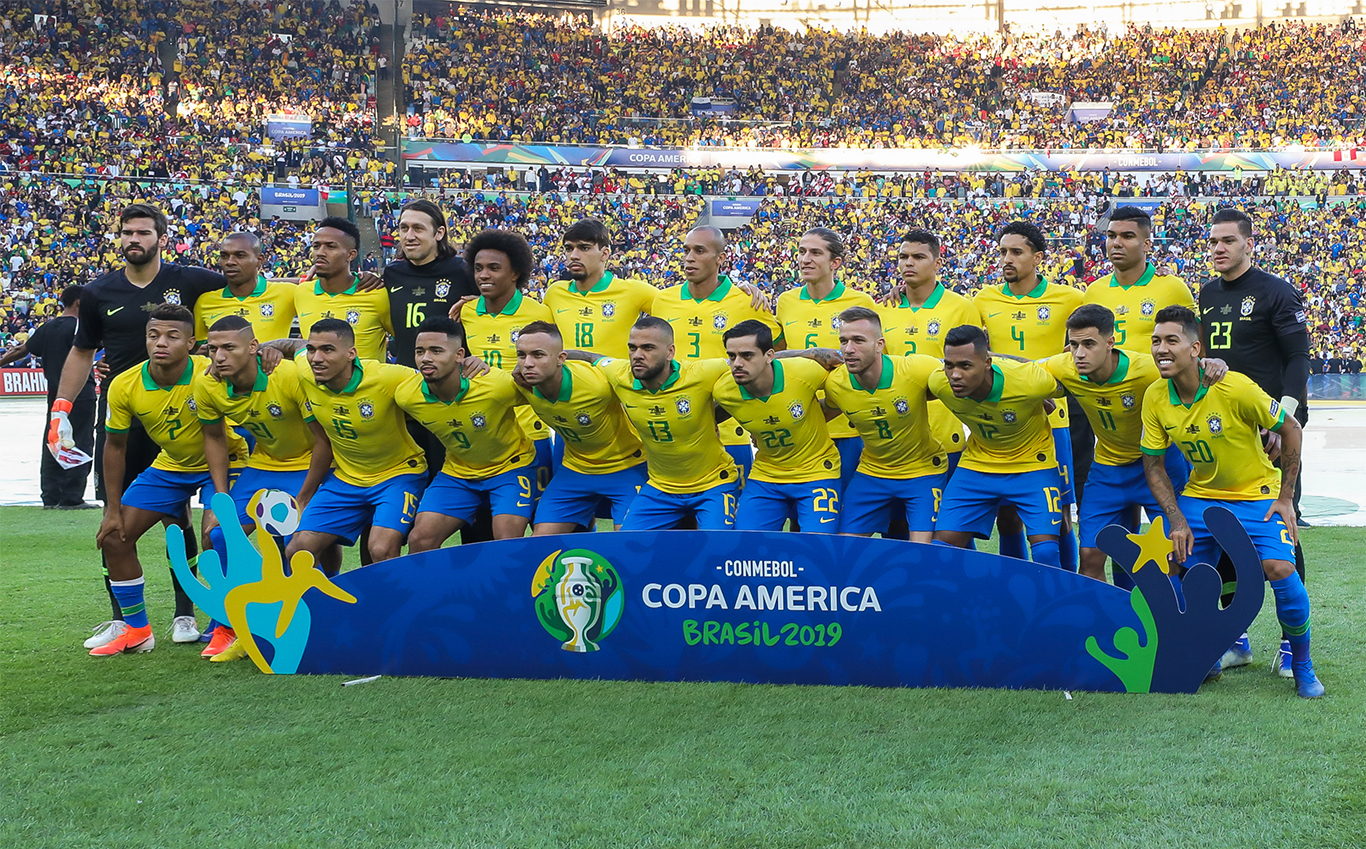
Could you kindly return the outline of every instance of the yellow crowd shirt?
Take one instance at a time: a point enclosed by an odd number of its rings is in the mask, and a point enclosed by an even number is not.
[[[826,298],[818,300],[812,298],[805,285],[784,292],[778,297],[775,309],[777,319],[790,349],[826,348],[839,350],[839,314],[846,309],[857,306],[874,309],[876,305],[872,298],[865,293],[850,289],[841,281],[836,281],[831,293]],[[858,434],[842,414],[828,422],[828,434],[833,439],[851,438]]]
[[[565,348],[587,351],[610,357],[625,357],[630,328],[642,313],[648,313],[659,290],[639,279],[617,277],[611,272],[606,272],[600,281],[586,291],[579,290],[577,281],[562,280],[550,284],[544,296],[544,305],[550,309],[563,338]]]
[[[357,281],[353,280],[352,285],[346,290],[336,294],[326,292],[318,280],[306,280],[295,286],[295,305],[303,338],[307,339],[312,325],[318,320],[328,318],[342,319],[352,326],[355,333],[358,358],[383,363],[387,360],[386,341],[392,332],[388,291],[383,288],[362,292],[357,290]]]
[[[1083,292],[1068,286],[1050,283],[1041,276],[1036,287],[1024,296],[1016,296],[1005,283],[982,288],[974,297],[981,323],[987,333],[992,350],[1033,360],[1041,360],[1065,350],[1067,343],[1065,323],[1082,301]],[[1052,428],[1068,427],[1067,405],[1060,402],[1049,418]]]
[[[1149,262],[1144,273],[1136,283],[1128,287],[1121,286],[1111,274],[1097,279],[1089,285],[1083,297],[1083,303],[1101,305],[1115,313],[1115,345],[1137,352],[1148,353],[1151,349],[1151,338],[1155,325],[1156,312],[1168,306],[1177,305],[1195,310],[1195,302],[1191,291],[1180,277],[1168,275],[1157,275],[1155,267]]]
[[[173,385],[166,387],[159,386],[151,376],[149,361],[139,367],[127,369],[112,380],[107,388],[107,410],[105,426],[107,432],[127,433],[136,418],[147,433],[162,449],[153,462],[151,467],[170,472],[206,472],[208,468],[195,395],[196,385],[213,380],[204,374],[209,365],[208,358],[195,356],[189,358],[181,375]],[[229,429],[227,437],[230,464],[241,467],[246,461],[248,451],[245,439]]]
[[[534,321],[554,322],[553,315],[545,305],[518,290],[499,313],[490,313],[482,295],[472,306],[468,305],[462,310],[461,321],[466,333],[466,347],[469,353],[482,359],[492,367],[511,372],[517,365],[516,343],[522,327]],[[517,420],[526,434],[533,440],[549,439],[550,429],[537,416],[532,408],[524,405],[516,409]]]
[[[992,362],[992,387],[986,400],[955,397],[944,372],[940,370],[931,375],[928,388],[969,428],[970,436],[960,461],[960,467],[993,474],[1010,474],[1057,468],[1056,451],[1042,401],[1057,394],[1057,380],[1034,363],[1018,363],[997,359]]]
[[[554,398],[547,398],[537,389],[518,388],[540,418],[554,429],[565,441],[564,464],[566,468],[585,474],[606,474],[634,467],[645,460],[642,444],[603,371],[588,363],[571,361],[564,363],[560,391]]]
[[[750,475],[750,479],[778,484],[806,483],[840,477],[840,455],[830,436],[817,393],[823,390],[829,372],[815,361],[798,358],[773,360],[774,381],[771,393],[765,397],[754,396],[736,383],[729,370],[718,379],[714,389],[715,401],[734,417],[755,438],[756,456]]]
[[[296,361],[284,360],[268,375],[258,366],[253,387],[240,395],[229,381],[197,380],[195,396],[200,422],[212,424],[223,422],[236,423],[251,432],[255,440],[247,465],[252,468],[274,471],[297,471],[309,468],[314,437],[308,425],[314,418],[308,411]],[[306,379],[312,382],[311,372]]]
[[[442,472],[460,479],[481,480],[527,465],[535,459],[535,451],[528,436],[517,424],[515,409],[526,404],[510,373],[495,369],[474,378],[461,378],[459,391],[454,400],[448,403],[435,396],[421,375],[412,371],[396,393],[396,401],[399,407],[423,427],[438,437],[446,449]]]
[[[825,384],[827,402],[843,411],[864,442],[858,472],[875,477],[893,479],[907,479],[944,472],[948,467],[943,445],[932,434],[928,420],[926,393],[931,375],[942,369],[941,360],[925,355],[909,354],[902,357],[883,356],[880,380],[874,390],[864,389],[843,365],[830,373]]]
[[[1039,362],[1069,393],[1076,397],[1092,426],[1096,439],[1095,462],[1109,466],[1121,466],[1138,461],[1141,456],[1140,443],[1143,430],[1142,417],[1142,401],[1147,388],[1160,378],[1156,364],[1150,355],[1131,354],[1116,347],[1118,362],[1115,370],[1105,383],[1097,383],[1078,373],[1071,353],[1058,354]]]
[[[226,286],[222,291],[201,295],[194,304],[195,331],[196,340],[206,341],[208,329],[220,319],[230,315],[237,315],[250,322],[257,339],[262,342],[288,338],[295,318],[295,284],[267,281],[263,276],[249,295],[239,299]]]

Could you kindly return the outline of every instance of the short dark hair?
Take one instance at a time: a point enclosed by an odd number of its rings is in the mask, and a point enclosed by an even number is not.
[[[1073,311],[1066,322],[1066,328],[1071,329],[1095,328],[1104,338],[1114,334],[1115,324],[1115,316],[1111,310],[1099,304],[1083,304]]]
[[[425,214],[430,218],[434,230],[446,229],[446,233],[437,239],[437,258],[444,259],[454,255],[456,250],[449,240],[449,229],[446,216],[438,204],[428,199],[423,198],[409,201],[400,208],[397,220],[401,220],[403,214],[410,211]]]
[[[761,352],[765,352],[773,348],[772,330],[764,323],[755,319],[749,319],[739,323],[723,333],[723,343],[727,343],[733,339],[754,337],[758,348]]]
[[[1006,235],[1017,235],[1024,238],[1035,252],[1045,252],[1048,246],[1046,237],[1038,226],[1032,222],[1021,220],[1016,220],[1008,223],[1001,228],[997,236],[997,243]]]
[[[246,241],[249,249],[259,254],[262,253],[263,248],[260,238],[255,234],[248,231],[234,231],[224,236],[220,241],[225,242],[230,239],[237,239]]]
[[[352,241],[352,249],[358,248],[360,243],[360,232],[358,226],[344,217],[330,216],[319,221],[315,229],[329,228],[339,230],[348,236]]]
[[[533,321],[522,327],[519,333],[519,338],[534,334],[544,334],[549,336],[563,346],[563,338],[561,333],[556,324],[552,322],[540,321]]]
[[[473,236],[466,245],[463,258],[472,272],[477,254],[484,250],[498,251],[506,255],[516,276],[516,285],[518,289],[525,289],[528,283],[535,264],[535,258],[532,250],[524,236],[516,231],[495,229],[486,229]]]
[[[974,325],[961,325],[951,329],[945,336],[944,348],[971,345],[977,354],[987,353],[989,347],[988,336],[983,329]]]
[[[1200,327],[1199,320],[1194,311],[1184,306],[1172,305],[1158,311],[1154,320],[1155,325],[1165,323],[1176,323],[1181,325],[1184,334],[1191,339],[1200,339]]]
[[[354,346],[355,340],[354,330],[350,324],[344,320],[332,318],[323,318],[312,324],[308,331],[310,336],[321,333],[332,333],[349,346]]]
[[[1109,217],[1110,222],[1123,221],[1135,222],[1141,232],[1147,233],[1151,231],[1152,223],[1150,214],[1139,206],[1120,206],[1112,212]]]
[[[846,249],[842,237],[834,230],[822,227],[812,227],[803,234],[803,239],[807,236],[816,236],[822,239],[825,243],[832,259],[841,259],[846,255]]]
[[[76,304],[82,297],[85,287],[81,285],[72,285],[64,288],[60,295],[60,301],[64,308],[70,308]]]
[[[603,222],[597,219],[581,219],[566,229],[561,239],[562,243],[573,242],[588,242],[609,249],[612,245],[610,232]]]
[[[939,238],[934,234],[927,230],[918,228],[914,228],[904,233],[901,238],[900,243],[924,244],[928,246],[935,257],[940,256],[941,250],[941,243]]]
[[[435,315],[425,319],[418,327],[415,336],[424,333],[439,333],[457,341],[457,347],[464,347],[465,331],[459,322],[447,316]]]
[[[632,326],[632,329],[651,329],[658,330],[665,334],[666,338],[672,340],[674,336],[673,327],[669,322],[661,318],[645,314],[641,314]]]
[[[252,324],[245,318],[241,316],[233,314],[224,316],[216,321],[208,328],[208,332],[239,331],[253,328]]]
[[[861,306],[854,306],[846,309],[838,314],[838,319],[841,324],[857,321],[869,321],[881,331],[882,326],[880,317],[875,310]]]
[[[162,303],[152,310],[149,316],[149,321],[168,321],[186,324],[193,329],[194,325],[194,318],[191,310],[180,304]]]
[[[136,203],[122,209],[118,220],[120,228],[129,220],[138,219],[150,219],[154,221],[155,229],[159,238],[168,232],[168,222],[164,213],[159,209],[149,204]]]
[[[1232,222],[1237,223],[1239,234],[1244,238],[1250,238],[1253,233],[1253,227],[1252,220],[1246,213],[1239,209],[1231,207],[1225,207],[1217,211],[1211,219],[1211,226],[1221,223]]]

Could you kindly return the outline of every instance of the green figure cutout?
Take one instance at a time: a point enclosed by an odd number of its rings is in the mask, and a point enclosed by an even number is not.
[[[1154,619],[1147,603],[1140,590],[1135,587],[1130,594],[1132,608],[1138,616],[1147,636],[1147,645],[1140,644],[1138,633],[1129,627],[1119,628],[1114,637],[1115,648],[1124,655],[1116,658],[1102,650],[1094,636],[1088,637],[1085,645],[1089,654],[1108,668],[1120,679],[1129,693],[1145,693],[1150,691],[1154,669],[1158,643],[1158,635]]]

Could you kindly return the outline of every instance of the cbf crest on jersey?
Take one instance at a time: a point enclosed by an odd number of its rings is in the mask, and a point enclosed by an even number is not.
[[[1249,295],[1242,300],[1240,307],[1240,315],[1244,317],[1250,316],[1254,310],[1256,301],[1255,296]]]
[[[273,304],[268,303],[264,303],[258,306],[261,317],[266,318],[272,318],[275,313],[275,308]]]
[[[1121,403],[1125,409],[1133,409],[1136,405],[1136,399],[1134,395],[1129,393],[1126,393],[1121,396]]]
[[[173,289],[166,291],[164,298],[164,302],[173,305],[179,305],[182,303],[180,291]]]
[[[591,425],[592,423],[591,417],[586,413],[580,413],[576,416],[576,420],[579,425],[586,427]]]
[[[801,419],[804,414],[804,406],[799,402],[794,401],[788,408],[791,416],[794,420]]]
[[[186,403],[186,405],[191,412],[197,412],[197,406],[195,401],[193,397],[188,397]]]
[[[1014,424],[1017,418],[1015,410],[1006,410],[1002,412],[1002,419],[1005,424]]]
[[[346,320],[349,324],[354,325],[358,324],[360,320],[360,311],[352,309],[346,311]]]
[[[267,410],[268,415],[273,419],[282,419],[284,415],[283,409],[280,405],[272,403],[268,405]]]
[[[483,430],[487,425],[487,420],[485,415],[481,414],[474,414],[471,419],[472,426],[477,430]]]
[[[359,405],[359,413],[362,419],[369,419],[373,418],[375,410],[373,403],[369,401],[362,401]]]
[[[1141,305],[1141,314],[1145,317],[1151,317],[1155,312],[1155,302],[1148,300],[1144,300]]]
[[[612,318],[615,314],[616,310],[614,302],[607,302],[602,305],[601,311],[603,318]]]
[[[1213,436],[1222,433],[1222,420],[1220,416],[1216,414],[1208,417],[1207,422],[1208,429]]]
[[[716,313],[713,317],[713,327],[717,330],[723,330],[727,327],[728,321],[728,316],[724,313]]]
[[[897,398],[894,402],[894,408],[898,414],[903,416],[908,414],[910,410],[910,406],[908,400],[905,398]]]
[[[1037,318],[1041,321],[1047,320],[1051,314],[1051,309],[1047,306],[1041,306],[1037,308]]]
[[[451,286],[451,281],[444,279],[438,281],[435,287],[435,298],[444,299],[448,297]]]
[[[685,398],[678,398],[676,401],[676,408],[679,415],[687,415],[690,411],[691,407],[689,399]]]
[[[926,331],[929,336],[937,336],[941,327],[941,322],[937,319],[932,319],[927,324]]]

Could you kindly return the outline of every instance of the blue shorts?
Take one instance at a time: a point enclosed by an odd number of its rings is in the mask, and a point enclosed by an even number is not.
[[[1061,481],[1056,468],[1016,473],[988,473],[960,467],[948,482],[936,522],[936,530],[970,533],[981,539],[989,538],[999,507],[1004,504],[1015,505],[1027,535],[1059,535],[1062,516]]]
[[[738,482],[727,482],[698,493],[688,494],[673,494],[664,492],[649,484],[642,487],[630,507],[621,530],[638,531],[672,530],[684,519],[694,517],[699,530],[731,530],[734,525],[736,509],[741,487]]]
[[[748,479],[754,462],[754,452],[751,445],[726,445],[725,449],[735,462],[739,475],[738,483],[742,488]]]
[[[1058,465],[1059,474],[1062,482],[1062,504],[1067,505],[1075,504],[1075,492],[1073,484],[1073,461],[1072,442],[1069,427],[1053,428],[1052,431]]]
[[[1277,560],[1295,563],[1295,553],[1288,529],[1280,516],[1274,514],[1270,520],[1264,519],[1274,500],[1269,499],[1250,501],[1227,501],[1181,496],[1178,499],[1178,508],[1185,517],[1192,531],[1194,539],[1193,557],[1186,562],[1188,566],[1194,563],[1217,565],[1222,550],[1205,524],[1204,509],[1216,505],[1229,509],[1244,527],[1262,560]]]
[[[367,525],[395,530],[405,535],[410,531],[427,478],[426,473],[402,474],[368,487],[357,486],[340,480],[334,471],[324,482],[307,505],[301,518],[297,533],[310,532],[334,535],[343,540],[346,545],[353,545]]]
[[[565,448],[564,439],[552,431],[551,462],[547,483],[556,474],[564,471],[563,463]],[[620,518],[616,515],[612,502],[606,498],[601,498],[596,506],[594,515],[596,519],[613,518],[615,524],[620,524]],[[590,522],[587,526],[592,530],[595,526]],[[538,451],[538,461],[541,456]],[[544,495],[544,488],[540,494]]]
[[[140,473],[124,493],[122,499],[122,505],[177,517],[181,516],[195,494],[199,494],[201,503],[207,505],[215,491],[209,472],[176,472],[149,467]],[[229,487],[240,469],[235,468],[230,471]]]
[[[947,475],[950,479],[956,471],[961,459],[962,451],[950,452],[946,454],[946,461]]]
[[[247,510],[251,498],[260,490],[280,490],[297,498],[307,477],[307,470],[286,471],[257,469],[249,467],[243,470],[232,485],[231,494],[238,516],[239,524],[248,529],[254,529],[255,525]]]
[[[481,505],[488,504],[491,516],[516,515],[530,520],[534,509],[537,466],[532,463],[482,480],[462,480],[443,471],[428,485],[422,497],[417,513],[434,513],[462,520],[468,524],[472,523]]]
[[[1132,507],[1136,505],[1146,510],[1150,518],[1162,514],[1161,508],[1156,502],[1147,483],[1142,459],[1120,466],[1115,466],[1094,462],[1091,466],[1083,499],[1079,509],[1079,540],[1081,548],[1097,548],[1097,534],[1109,524],[1116,524],[1136,533],[1138,529],[1133,519]],[[1180,493],[1189,474],[1189,467],[1180,451],[1173,447],[1166,455],[1167,472],[1172,481],[1175,492]]]
[[[600,500],[610,501],[611,517],[615,525],[623,524],[629,508],[637,493],[647,482],[646,463],[641,463],[630,468],[605,474],[589,475],[563,467],[556,470],[536,510],[535,523],[568,523],[592,528]]]
[[[552,478],[555,468],[555,462],[553,458],[552,442],[550,438],[533,441],[535,452],[535,458],[532,464],[535,468],[534,481],[535,485],[534,498],[538,502]]]
[[[930,532],[934,530],[936,516],[947,480],[947,474],[942,472],[906,479],[889,479],[872,476],[860,472],[855,475],[845,490],[840,510],[840,533],[852,534],[886,533],[894,510],[899,514],[903,511],[910,532]]]
[[[833,478],[805,483],[782,484],[753,480],[747,482],[742,493],[736,515],[735,528],[741,530],[780,531],[791,513],[795,515],[802,531],[813,533],[837,533],[840,505],[839,479]]]
[[[861,437],[854,437],[838,438],[833,440],[840,455],[841,464],[840,487],[840,492],[843,493],[856,473],[864,445]]]

